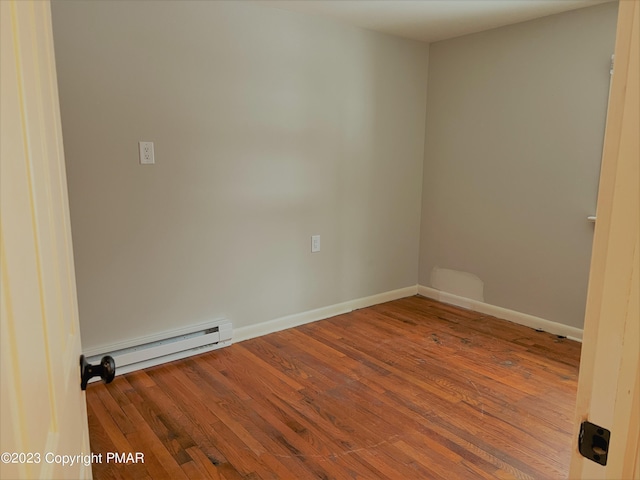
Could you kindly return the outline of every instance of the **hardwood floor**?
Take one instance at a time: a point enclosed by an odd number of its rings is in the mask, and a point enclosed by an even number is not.
[[[236,344],[216,351],[116,378],[111,385],[91,384],[87,390],[91,446],[94,453],[103,453],[103,462],[93,465],[94,479],[326,479],[330,478],[393,479],[506,479],[560,479],[568,476],[572,427],[581,344],[548,334],[416,296],[394,301]],[[144,452],[144,463],[106,464],[106,452]]]

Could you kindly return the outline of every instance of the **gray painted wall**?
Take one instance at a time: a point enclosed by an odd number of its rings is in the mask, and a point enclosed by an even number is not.
[[[104,2],[65,1],[52,3],[83,344],[85,349],[225,316],[241,327],[415,284],[429,285],[432,268],[449,269],[445,285],[456,282],[455,269],[483,281],[485,302],[577,327],[582,327],[593,228],[585,216],[594,214],[617,4],[602,5],[428,45],[350,27],[327,20],[238,2]],[[157,165],[138,166],[137,141],[155,141]],[[310,235],[322,234],[322,252],[310,254]]]
[[[59,82],[83,345],[85,349],[225,316],[233,320],[235,328],[412,285],[417,283],[428,51],[428,45],[342,25],[328,20],[236,2],[63,1],[53,3],[54,34]],[[156,166],[139,166],[137,141],[155,141]],[[321,234],[322,252],[310,254],[310,235]]]
[[[585,218],[594,215],[608,94],[610,57],[614,49],[617,3],[609,3],[432,44],[430,48],[419,282],[428,286],[434,266],[474,274],[484,283],[484,302],[576,327],[583,327],[593,227]]]

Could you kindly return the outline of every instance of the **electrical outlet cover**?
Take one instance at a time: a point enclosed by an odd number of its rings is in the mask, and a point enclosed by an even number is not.
[[[139,156],[140,164],[155,164],[154,153],[154,146],[153,142],[145,142],[141,141],[139,144]]]

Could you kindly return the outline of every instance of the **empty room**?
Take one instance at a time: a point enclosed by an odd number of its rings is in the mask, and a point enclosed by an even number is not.
[[[224,1],[82,0],[2,1],[2,399],[1,478],[190,479],[508,479],[640,479],[639,244],[638,58],[640,7],[635,0],[496,1],[490,0],[232,0]]]

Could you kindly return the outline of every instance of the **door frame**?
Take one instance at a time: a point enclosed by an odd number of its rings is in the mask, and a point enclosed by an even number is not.
[[[594,238],[587,299],[582,352],[574,421],[574,440],[569,479],[640,479],[640,327],[639,297],[640,293],[640,137],[640,79],[639,70],[640,48],[640,2],[636,0],[620,0],[619,5],[615,52],[615,65],[612,80],[605,134]],[[603,466],[580,455],[578,444],[580,428],[583,421],[588,421],[610,431],[607,466]]]

